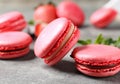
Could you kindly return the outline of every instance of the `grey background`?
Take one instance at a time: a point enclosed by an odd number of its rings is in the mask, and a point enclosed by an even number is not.
[[[31,47],[31,50],[28,55],[24,56],[24,57],[11,60],[0,60],[0,84],[120,84],[120,73],[114,76],[105,78],[97,78],[91,77],[84,75],[78,71],[76,69],[74,65],[74,61],[71,57],[70,59],[70,54],[72,51],[72,50],[56,65],[52,67],[48,66],[45,64],[44,64],[43,60],[39,59],[40,58],[35,57],[33,50],[34,42],[33,42],[30,47]],[[104,5],[108,0],[73,0],[84,10],[86,17],[86,18],[84,26],[80,27],[81,33],[81,39],[86,39],[88,38],[95,39],[98,34],[101,33],[106,37],[111,37],[115,39],[119,36],[120,36],[120,25],[115,23],[115,22],[107,28],[105,29],[97,29],[90,24],[89,22],[89,18],[92,13],[96,10]],[[0,0],[0,14],[2,14],[10,11],[17,10],[23,13],[27,21],[28,21],[33,18],[32,17],[34,11],[34,7],[40,2],[41,2],[45,3],[49,1],[45,0]],[[63,0],[52,0],[53,2],[57,4]],[[75,45],[78,46],[78,45],[79,44]]]

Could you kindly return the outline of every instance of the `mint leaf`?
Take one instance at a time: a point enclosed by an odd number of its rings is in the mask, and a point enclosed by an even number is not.
[[[92,42],[93,41],[89,39],[85,41],[88,43],[86,44],[91,44]]]
[[[92,42],[89,38],[88,40],[84,41],[86,40],[78,40],[78,43],[82,45],[85,45],[93,43]]]
[[[34,25],[35,24],[34,20],[31,20],[27,23],[30,25]]]
[[[114,46],[120,48],[120,37],[118,37],[118,39],[114,42]]]
[[[120,35],[117,40],[113,40],[112,38],[105,38],[101,35],[103,34],[99,34],[95,40],[93,44],[101,44],[108,45],[112,45],[116,47],[120,48]],[[79,40],[78,43],[82,45],[85,45],[92,44],[92,40],[90,39],[86,40]]]
[[[111,45],[115,43],[115,41],[111,38],[106,38],[105,40],[105,37],[102,43],[106,45]]]
[[[105,38],[101,35],[103,34],[99,34],[95,41],[94,40],[94,44],[102,44],[102,43],[104,39]]]

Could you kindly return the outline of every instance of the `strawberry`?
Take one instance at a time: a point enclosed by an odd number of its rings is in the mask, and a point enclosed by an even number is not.
[[[34,12],[34,18],[35,22],[41,22],[39,23],[43,22],[48,23],[57,18],[56,9],[56,7],[52,4],[44,4],[46,5],[41,5],[36,8]]]
[[[35,28],[35,32],[34,33],[37,38],[38,36],[45,27],[47,24],[46,23],[42,23],[40,24],[36,24]]]

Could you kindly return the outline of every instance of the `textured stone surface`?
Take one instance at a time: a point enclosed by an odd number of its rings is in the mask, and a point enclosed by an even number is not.
[[[50,67],[43,63],[43,60],[40,59],[34,56],[33,47],[34,43],[32,43],[30,53],[24,57],[11,60],[0,60],[0,84],[120,84],[120,73],[114,76],[106,78],[97,78],[89,77],[77,71],[74,65],[74,61],[71,57],[70,59],[70,54],[72,50],[69,52],[63,60],[53,67]],[[86,20],[85,24],[81,29],[80,27],[81,33],[81,39],[86,39],[88,38],[95,39],[95,38],[99,33],[103,33],[104,36],[108,37],[117,38],[119,35],[120,37],[120,25],[116,25],[114,24],[109,27],[108,28],[103,30],[99,29],[95,29],[89,22],[89,17],[93,11],[100,7],[108,1],[106,0],[73,0],[76,2],[82,7],[86,14]],[[38,2],[44,1],[44,3],[48,1],[46,0],[0,0],[0,14],[10,11],[15,10],[21,11],[25,16],[27,20],[33,19],[32,18],[33,11],[34,7],[38,4]],[[57,5],[58,3],[63,0],[53,0]]]

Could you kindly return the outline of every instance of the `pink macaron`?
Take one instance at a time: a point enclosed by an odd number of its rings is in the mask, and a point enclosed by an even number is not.
[[[95,44],[91,44],[89,45],[76,47],[73,51],[71,56],[74,58],[76,64],[76,68],[81,72],[87,75],[97,77],[103,77],[112,76],[119,72],[120,70],[120,49],[116,47],[105,45]]]
[[[113,22],[117,15],[117,11],[111,8],[102,8],[96,11],[91,15],[90,20],[91,24],[92,24],[97,28],[104,28]]]
[[[17,11],[12,11],[14,12],[11,12],[0,15],[0,32],[9,31],[18,31],[22,30],[26,27],[27,23],[24,18],[24,17],[21,13]]]
[[[113,21],[117,21],[116,22],[118,21],[119,23],[119,17],[120,9],[119,4],[120,6],[119,2],[120,4],[120,0],[107,0],[109,1],[105,4],[103,5],[105,6],[103,6],[92,14],[90,18],[90,20],[91,24],[92,24],[97,28],[105,28],[110,25]]]
[[[58,5],[57,9],[57,13],[58,17],[65,17],[70,20],[75,24],[73,25],[79,26],[83,25],[85,19],[85,15],[82,9],[80,8],[82,7],[80,7],[75,3],[71,1],[63,1]]]
[[[0,35],[0,59],[9,59],[23,56],[29,52],[29,46],[32,41],[32,38],[26,33],[18,31],[11,31],[7,32],[1,32]]]
[[[44,59],[45,63],[49,65],[53,65],[55,64],[63,58],[67,53],[76,43],[79,38],[80,34],[79,30],[76,26],[75,27],[71,21],[65,18],[59,18],[55,20],[54,20],[47,25],[44,29],[39,35],[35,43],[34,47],[34,51],[36,56]]]

